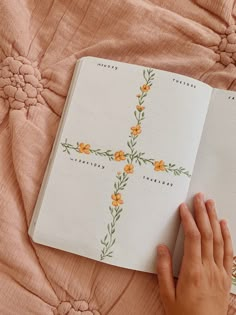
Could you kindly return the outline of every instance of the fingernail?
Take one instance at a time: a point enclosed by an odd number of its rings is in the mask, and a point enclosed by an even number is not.
[[[207,201],[208,207],[209,208],[207,209],[212,210],[216,208],[216,202],[214,200],[210,199]]]
[[[188,210],[187,205],[184,203],[182,203],[179,208],[180,212],[180,215],[182,215],[182,211],[184,211]]]
[[[159,245],[157,249],[158,253],[158,256],[162,256],[166,255],[167,251],[166,247],[162,245]]]
[[[184,203],[183,202],[180,206],[180,208],[187,209],[187,205]]]
[[[197,201],[200,203],[204,203],[204,194],[202,193],[198,193],[197,196]]]
[[[211,199],[209,200],[212,207],[215,207],[216,205],[216,204],[215,200]]]
[[[228,221],[225,219],[223,219],[222,222],[224,226],[224,227],[228,227]]]

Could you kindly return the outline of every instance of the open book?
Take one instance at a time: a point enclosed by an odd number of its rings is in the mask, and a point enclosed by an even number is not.
[[[207,198],[215,198],[219,212],[219,217],[227,218],[233,235],[234,249],[236,249],[236,231],[235,227],[236,213],[236,93],[214,89],[204,83],[182,75],[114,61],[90,57],[84,57],[77,63],[62,119],[42,185],[29,230],[29,234],[35,242],[57,248],[111,264],[147,272],[155,272],[156,246],[159,242],[167,244],[175,256],[175,269],[177,273],[182,254],[183,237],[180,231],[178,205],[184,201],[189,201],[196,192],[203,191]],[[232,291],[236,292],[235,270],[232,274]]]

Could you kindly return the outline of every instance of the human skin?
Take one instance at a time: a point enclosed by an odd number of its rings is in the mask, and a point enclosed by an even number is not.
[[[227,223],[224,219],[220,221],[217,216],[215,202],[211,200],[204,201],[204,194],[198,193],[194,198],[193,202],[194,210],[193,216],[186,204],[181,204],[179,210],[184,232],[184,254],[178,280],[176,286],[175,284],[172,272],[172,259],[168,248],[164,245],[159,245],[157,251],[157,272],[161,299],[166,315],[227,315],[231,283],[231,276],[233,260],[233,250],[231,238]]]

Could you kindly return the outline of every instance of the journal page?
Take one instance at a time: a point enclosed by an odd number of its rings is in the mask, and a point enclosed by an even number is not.
[[[167,243],[173,252],[179,225],[176,209],[179,203],[183,201],[186,197],[203,128],[212,89],[203,83],[184,76],[144,67],[90,57],[82,59],[77,81],[74,87],[65,120],[52,159],[52,165],[42,201],[37,206],[40,210],[37,222],[31,223],[34,227],[33,239],[37,242],[61,249],[104,262],[133,269],[151,272],[155,272],[156,244],[162,242]]]
[[[235,228],[236,218],[236,139],[236,92],[233,92],[214,89],[212,95],[204,129],[190,186],[188,197],[190,203],[194,194],[200,191],[204,193],[207,198],[215,199],[220,219],[221,218],[227,219],[232,235],[234,246],[234,251],[236,257],[236,230]],[[181,232],[176,250],[176,274],[182,255],[183,233]],[[236,293],[236,258],[235,256],[234,263],[234,267],[232,273],[232,292]]]

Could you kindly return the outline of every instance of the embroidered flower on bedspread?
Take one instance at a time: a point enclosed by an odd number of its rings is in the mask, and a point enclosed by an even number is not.
[[[214,48],[215,52],[219,54],[220,58],[220,62],[224,65],[227,66],[230,64],[236,64],[236,25],[232,24],[234,25],[231,25],[226,29],[225,34],[219,35],[221,36],[221,40],[219,44],[219,46]]]
[[[40,71],[38,69],[36,63],[30,62],[27,58],[20,56],[16,57],[8,57],[0,63],[0,97],[1,107],[3,107],[5,102],[5,108],[18,109],[24,108],[28,109],[29,107],[37,104],[41,104],[46,105],[45,101],[41,95],[43,88]]]
[[[99,314],[101,313],[96,310],[91,310],[88,303],[86,301],[82,300],[77,300],[79,301],[67,302],[61,302],[57,308],[54,313],[56,315],[101,315]]]

